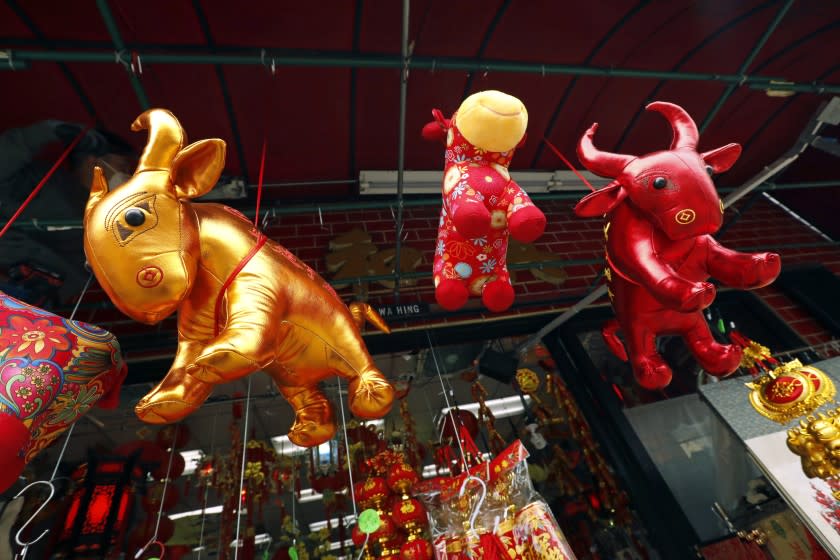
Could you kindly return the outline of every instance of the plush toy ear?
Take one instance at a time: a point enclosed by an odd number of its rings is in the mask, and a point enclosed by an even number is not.
[[[701,156],[706,163],[712,167],[715,173],[720,173],[726,171],[731,168],[741,154],[742,149],[740,145],[735,143],[731,143],[722,147],[701,154]]]
[[[580,217],[595,217],[607,214],[626,198],[627,192],[618,181],[614,181],[606,186],[591,193],[578,202],[574,209],[575,214]]]
[[[450,124],[450,120],[444,118],[442,112],[438,109],[433,109],[432,114],[435,120],[426,124],[423,128],[422,133],[423,138],[430,141],[438,141],[445,142]]]
[[[172,164],[170,174],[175,187],[178,198],[185,198],[192,199],[208,193],[217,183],[225,165],[226,143],[219,139],[207,139],[193,143],[179,151]]]

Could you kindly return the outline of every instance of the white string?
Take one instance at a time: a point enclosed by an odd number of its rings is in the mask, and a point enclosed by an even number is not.
[[[348,437],[343,398],[341,392],[341,378],[337,376],[338,398],[340,405],[341,416],[347,460],[347,466],[352,505],[354,517],[358,520],[358,514],[355,499],[354,484],[352,470],[352,463],[350,451],[350,443]]]
[[[447,392],[439,365],[431,338],[427,329],[426,331],[426,335],[432,355],[437,373],[441,386],[448,411],[448,414],[452,422],[456,440],[460,451],[465,473],[469,472],[465,454],[461,440],[457,424],[454,416],[452,407],[448,398]]]
[[[205,531],[207,501],[209,494],[209,488],[210,486],[209,481],[205,481],[205,488],[204,497],[202,503],[203,510],[202,513],[202,519],[200,533],[200,538],[198,546],[198,556],[197,560],[200,560],[202,555],[204,544],[203,546],[204,529]],[[215,439],[218,415],[213,415],[213,418],[211,442],[209,456],[212,458],[215,448]]]
[[[177,440],[180,429],[180,424],[176,424],[175,428],[166,474],[164,481],[163,490],[161,495],[160,504],[155,527],[154,535],[150,542],[156,541],[157,540],[160,521],[162,516],[162,512],[164,505],[167,487],[170,479],[172,462],[175,450]]]
[[[74,430],[76,423],[74,422],[69,428],[59,455],[56,461],[55,466],[50,479],[50,482],[54,481],[56,478],[60,464],[64,456],[70,439]],[[83,299],[90,286],[93,277],[93,273],[90,273],[77,300],[68,320],[73,321]]]
[[[237,498],[237,518],[234,554],[234,560],[238,560],[238,553],[241,547],[239,542],[241,522],[242,496],[244,485],[244,478],[247,455],[248,431],[252,379],[249,375],[246,401],[244,433],[243,438],[239,494]]]

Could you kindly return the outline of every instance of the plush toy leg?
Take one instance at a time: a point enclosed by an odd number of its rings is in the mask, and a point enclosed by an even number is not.
[[[484,304],[490,311],[497,312],[501,312],[506,310],[512,305],[514,298],[514,291],[509,281],[504,279],[498,279],[488,283],[483,287],[482,296],[482,300]]]
[[[468,238],[480,237],[487,234],[491,224],[491,214],[483,203],[478,202],[461,204],[454,208],[452,212],[452,220],[458,233]]]
[[[718,377],[730,375],[739,367],[742,356],[742,349],[735,345],[726,345],[718,343],[713,337],[706,323],[698,313],[697,319],[691,327],[684,332],[683,336],[696,359],[703,369],[711,375]]]
[[[394,398],[394,388],[378,370],[371,366],[356,377],[351,379],[349,384],[348,395],[349,408],[353,414],[362,419],[375,419],[384,417],[391,408]]]
[[[650,390],[662,389],[670,384],[672,377],[672,370],[657,352],[655,345],[655,333],[647,329],[641,328],[631,328],[625,332],[629,348],[629,356],[635,379],[641,387]]]
[[[780,275],[781,261],[779,255],[772,253],[759,253],[753,254],[734,251],[715,244],[711,248],[708,260],[708,271],[712,276],[728,286],[740,289],[753,289],[765,286],[773,282]]]
[[[508,220],[508,225],[511,236],[518,241],[525,243],[531,243],[541,236],[545,229],[546,223],[546,216],[535,206],[526,206],[512,213]]]
[[[468,299],[469,295],[467,288],[461,281],[452,279],[442,279],[436,288],[435,293],[436,300],[440,306],[449,311],[454,311],[459,309],[465,305]]]
[[[199,408],[212,392],[214,386],[185,373],[182,369],[170,371],[160,383],[138,402],[134,411],[141,421],[152,424],[165,424],[179,421]]]
[[[616,357],[625,362],[629,361],[628,358],[627,352],[621,340],[617,335],[617,331],[620,330],[620,325],[616,319],[610,319],[602,326],[602,335],[608,347]]]
[[[329,402],[322,392],[315,386],[301,388],[297,387],[282,387],[278,385],[280,391],[295,411],[295,420],[288,434],[291,442],[301,447],[313,447],[325,442],[332,438],[336,432],[336,426],[334,421],[332,408]]]
[[[29,430],[22,421],[12,414],[0,414],[0,431],[3,435],[2,444],[0,448],[0,492],[4,492],[14,484],[22,472],[25,465],[24,452],[29,443],[30,437]]]

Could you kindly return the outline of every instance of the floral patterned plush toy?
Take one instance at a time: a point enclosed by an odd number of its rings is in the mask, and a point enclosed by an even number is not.
[[[442,187],[443,201],[433,269],[437,302],[447,310],[457,310],[463,306],[470,295],[481,296],[485,306],[493,312],[505,311],[513,303],[514,295],[506,265],[508,234],[523,243],[531,243],[544,232],[546,217],[530,200],[525,191],[510,178],[508,168],[515,149],[524,140],[527,123],[527,110],[518,98],[493,90],[475,93],[466,99],[451,119],[445,119],[439,109],[432,110],[435,119],[423,128],[423,137],[429,140],[444,140],[446,145],[444,178]]]
[[[103,409],[118,406],[119,392],[127,371],[117,341],[112,334],[95,326],[66,319],[19,301],[0,292],[0,435],[0,492],[5,491],[18,479],[24,467],[39,452],[48,446],[74,422],[96,404]]]

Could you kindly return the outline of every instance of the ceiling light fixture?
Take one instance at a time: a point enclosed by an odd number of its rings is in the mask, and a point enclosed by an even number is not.
[[[572,171],[561,171],[513,171],[510,176],[530,194],[558,192],[571,192],[588,191],[589,187]],[[360,195],[394,195],[397,191],[397,170],[362,170],[359,175]],[[405,171],[403,179],[403,194],[439,194],[441,190],[443,171]],[[606,185],[609,181],[586,171],[580,173],[596,188]]]

